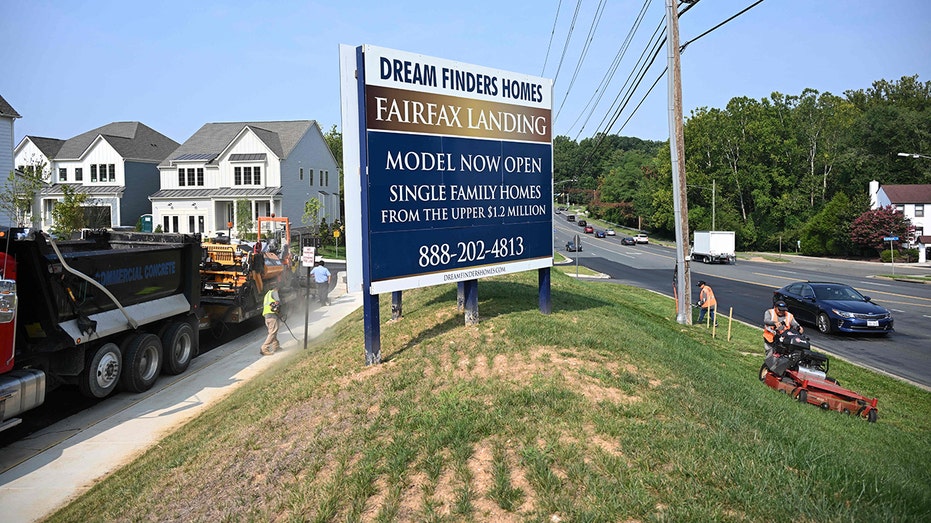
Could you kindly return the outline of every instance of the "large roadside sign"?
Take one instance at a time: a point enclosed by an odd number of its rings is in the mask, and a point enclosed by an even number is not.
[[[361,172],[363,254],[368,266],[369,293],[376,294],[552,266],[552,84],[551,80],[380,47],[364,46],[357,48]]]

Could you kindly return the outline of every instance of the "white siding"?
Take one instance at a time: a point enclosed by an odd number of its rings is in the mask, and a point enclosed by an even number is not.
[[[45,175],[47,176],[51,173],[50,161],[30,139],[25,138],[20,144],[15,152],[14,161],[14,166],[29,166],[41,163],[45,165]]]

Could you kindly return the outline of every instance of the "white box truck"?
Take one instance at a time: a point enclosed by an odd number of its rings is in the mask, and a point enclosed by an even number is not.
[[[732,231],[694,231],[694,240],[691,255],[691,260],[696,261],[701,261],[705,263],[722,263],[731,264],[736,263],[735,246],[735,233]]]

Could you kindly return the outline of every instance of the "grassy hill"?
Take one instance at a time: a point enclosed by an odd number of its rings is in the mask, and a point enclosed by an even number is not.
[[[451,285],[405,292],[404,319],[382,325],[383,364],[365,368],[361,310],[348,317],[308,351],[291,348],[276,368],[241,389],[53,516],[51,521],[649,521],[927,521],[931,514],[931,393],[834,359],[831,374],[844,385],[880,400],[878,424],[801,404],[763,385],[756,377],[763,357],[760,330],[734,323],[731,342],[723,316],[715,340],[704,327],[677,325],[672,301],[647,291],[598,282],[579,281],[553,271],[553,315],[538,313],[534,272],[479,282],[481,324],[467,328],[456,308],[456,287]],[[382,318],[390,318],[389,300],[382,298]]]

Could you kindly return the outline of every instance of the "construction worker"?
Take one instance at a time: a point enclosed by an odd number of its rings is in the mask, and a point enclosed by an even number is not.
[[[317,297],[321,305],[329,305],[328,297],[331,274],[329,270],[325,266],[325,262],[322,258],[311,271],[310,273],[314,278],[317,293]]]
[[[716,325],[715,314],[717,304],[713,290],[705,281],[701,280],[697,283],[701,290],[697,304],[701,308],[699,314],[698,323],[704,323],[705,316],[710,310],[710,322]]]
[[[280,294],[279,296],[277,281],[273,280],[268,284],[263,303],[263,313],[268,333],[266,338],[260,349],[261,354],[266,356],[274,354],[280,347],[277,335],[279,328]]]
[[[784,301],[777,301],[772,309],[767,309],[764,313],[764,318],[763,322],[764,326],[763,335],[765,352],[767,357],[771,356],[774,350],[774,340],[780,335],[791,328],[797,329],[799,333],[803,333],[803,329],[788,310]]]

